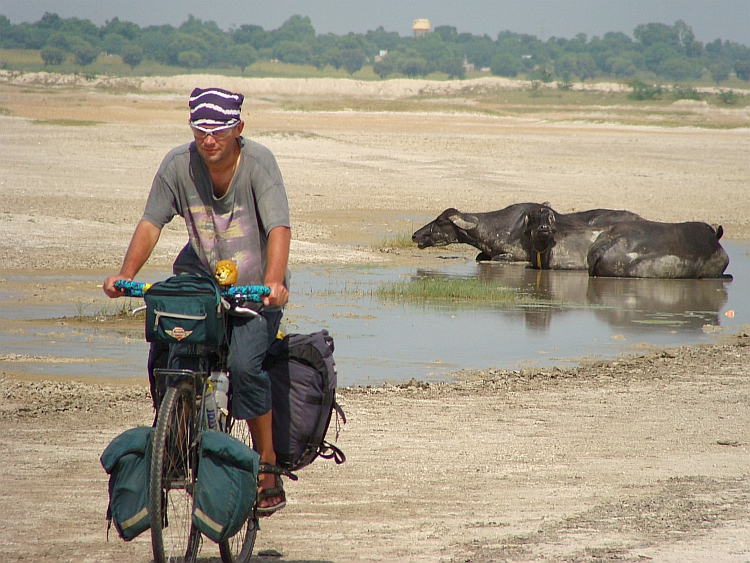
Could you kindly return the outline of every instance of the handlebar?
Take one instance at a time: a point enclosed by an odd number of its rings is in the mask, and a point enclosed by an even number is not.
[[[270,294],[270,288],[262,285],[250,285],[248,286],[230,286],[221,288],[221,296],[235,300],[235,302],[252,302],[259,303],[262,301],[262,297]],[[123,291],[124,295],[128,297],[143,297],[152,284],[127,280],[117,280],[114,284],[115,288]]]

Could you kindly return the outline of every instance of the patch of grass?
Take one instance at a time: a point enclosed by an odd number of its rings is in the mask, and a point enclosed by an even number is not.
[[[386,249],[394,249],[394,250],[414,247],[415,245],[411,238],[411,234],[403,233],[398,233],[393,235],[387,235],[382,239],[378,245],[379,248]]]
[[[8,68],[20,65],[43,65],[44,63],[40,55],[40,50],[8,49],[0,49],[0,61],[2,61],[4,68]]]
[[[96,314],[97,317],[110,317],[127,318],[131,317],[134,309],[141,306],[143,304],[139,299],[136,303],[138,307],[134,306],[134,301],[130,299],[125,299],[121,300],[118,300],[116,304],[113,308],[105,307],[99,310]]]
[[[113,319],[128,319],[132,318],[132,311],[143,304],[139,300],[136,304],[132,299],[120,299],[112,306],[103,306],[90,314],[86,314],[91,304],[80,301],[75,301],[76,313],[74,319],[80,322],[101,322]],[[143,320],[139,318],[139,323]]]
[[[248,77],[268,77],[291,78],[346,78],[369,81],[374,80],[380,80],[380,77],[373,72],[372,65],[365,66],[361,69],[352,75],[342,68],[338,70],[331,66],[327,66],[321,69],[311,65],[301,65],[270,61],[271,60],[258,60],[252,65],[246,68],[242,75]],[[196,72],[205,71],[205,69],[196,69]]]
[[[102,124],[105,122],[84,120],[60,119],[48,119],[46,120],[34,120],[32,123],[35,125],[43,125],[66,126],[93,126]]]
[[[535,117],[553,122],[570,121],[593,123],[610,123],[667,127],[697,127],[715,129],[730,129],[750,126],[750,120],[745,113],[694,113],[682,107],[673,107],[674,99],[665,92],[644,105],[642,101],[633,99],[627,91],[610,92],[550,89],[540,85],[538,90],[505,90],[481,87],[459,89],[455,93],[423,94],[401,99],[334,98],[278,101],[278,108],[287,111],[312,112],[328,112],[347,111],[376,113],[381,112],[448,113],[508,117]],[[750,106],[750,96],[735,93],[732,109],[739,109]],[[702,96],[711,107],[726,107],[718,94]]]
[[[338,112],[347,111],[376,113],[381,112],[404,112],[466,114],[500,115],[492,108],[486,108],[471,104],[452,103],[448,98],[442,100],[427,96],[416,96],[411,98],[403,98],[391,100],[383,99],[355,98],[333,98],[285,101],[280,103],[280,107],[286,111],[309,112]]]
[[[75,302],[75,306],[77,311],[76,317],[81,318],[85,316],[85,311],[88,307],[88,304],[79,300]]]
[[[507,304],[514,303],[516,298],[516,292],[510,289],[487,284],[474,279],[448,278],[418,278],[412,281],[384,284],[375,292],[379,297],[387,299],[415,302],[426,301],[473,301],[487,303],[502,303]]]

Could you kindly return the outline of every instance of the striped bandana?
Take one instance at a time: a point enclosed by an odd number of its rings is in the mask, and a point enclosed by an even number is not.
[[[244,98],[242,94],[233,93],[219,88],[210,88],[206,89],[196,88],[192,91],[189,101],[190,115],[190,125],[200,127],[214,127],[227,128],[235,125],[240,122],[240,111]]]

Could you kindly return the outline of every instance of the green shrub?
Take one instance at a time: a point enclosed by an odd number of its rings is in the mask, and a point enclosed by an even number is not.
[[[131,71],[133,69],[141,63],[144,55],[143,50],[139,45],[135,44],[131,44],[125,46],[122,50],[122,59],[124,63],[131,67]]]
[[[662,93],[662,87],[657,85],[648,85],[638,80],[632,80],[629,85],[632,90],[628,97],[628,98],[636,100],[650,100],[659,99]]]
[[[516,77],[522,69],[521,59],[508,53],[499,53],[492,58],[490,68],[493,75],[507,77]]]
[[[562,78],[558,80],[557,85],[558,90],[569,91],[572,89],[572,83],[570,77],[567,73],[562,76]]]
[[[723,103],[732,105],[736,103],[738,96],[734,91],[730,89],[731,90],[722,90],[718,95],[719,98]]]
[[[41,57],[44,62],[45,66],[50,65],[60,65],[64,62],[66,57],[66,53],[61,49],[56,47],[51,46],[47,46],[42,49],[40,53]]]
[[[734,70],[736,75],[738,79],[745,81],[750,81],[750,60],[742,60],[740,61],[736,61],[734,65]]]
[[[100,51],[89,43],[82,41],[72,47],[72,49],[77,63],[84,67],[95,61],[98,57]]]
[[[674,99],[680,100],[684,99],[689,100],[702,100],[700,93],[692,87],[687,87],[683,88],[681,87],[675,86],[672,90],[671,94]]]

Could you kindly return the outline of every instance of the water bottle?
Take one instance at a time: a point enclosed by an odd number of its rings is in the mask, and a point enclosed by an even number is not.
[[[212,371],[210,378],[214,390],[215,400],[219,410],[226,410],[228,406],[229,379],[227,373],[223,371]]]
[[[217,408],[214,391],[210,379],[206,383],[206,388],[204,396],[206,419],[209,430],[218,430]]]
[[[210,378],[214,392],[214,399],[216,404],[219,417],[219,424],[221,429],[224,430],[224,429],[229,412],[228,411],[228,401],[229,381],[228,374],[223,371],[212,371]]]

